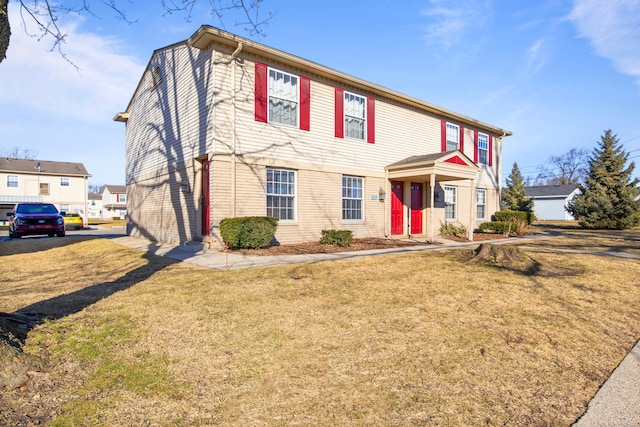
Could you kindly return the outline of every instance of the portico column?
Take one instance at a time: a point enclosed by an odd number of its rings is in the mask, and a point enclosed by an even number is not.
[[[429,203],[429,210],[428,214],[429,218],[428,223],[429,221],[429,238],[430,242],[434,242],[435,238],[434,233],[434,199],[435,201],[434,195],[436,175],[434,174],[430,174],[430,182],[429,180],[430,185],[429,198],[430,198]]]

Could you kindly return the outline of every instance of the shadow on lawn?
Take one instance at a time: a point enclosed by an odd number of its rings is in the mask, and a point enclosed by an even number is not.
[[[78,312],[101,300],[121,291],[125,290],[147,279],[159,271],[172,264],[179,262],[166,257],[157,256],[150,253],[145,253],[144,257],[148,262],[144,265],[128,272],[123,276],[113,281],[92,285],[67,294],[56,296],[21,308],[12,313],[0,313],[0,340],[4,340],[14,347],[21,347],[30,331],[38,325],[48,320],[56,320]]]

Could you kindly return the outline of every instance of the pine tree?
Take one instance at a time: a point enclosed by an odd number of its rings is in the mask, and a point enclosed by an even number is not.
[[[582,227],[593,229],[626,229],[638,224],[640,217],[640,202],[634,200],[638,193],[638,178],[631,179],[635,165],[632,161],[629,166],[625,168],[629,156],[623,150],[616,135],[612,135],[611,130],[606,130],[599,143],[599,148],[594,149],[593,154],[590,158],[590,169],[584,185],[579,185],[579,194],[568,204],[567,211],[573,215]]]
[[[502,209],[505,209],[519,211],[532,212],[533,208],[533,199],[525,196],[525,191],[524,180],[517,163],[514,163],[511,173],[506,179],[506,188],[502,191],[501,202]]]

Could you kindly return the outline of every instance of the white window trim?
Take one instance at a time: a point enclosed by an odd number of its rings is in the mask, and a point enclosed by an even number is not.
[[[476,219],[480,220],[484,220],[486,219],[487,209],[487,190],[485,189],[476,189]],[[479,211],[478,207],[483,205],[484,209],[484,215],[482,216],[479,215]],[[484,203],[481,205],[479,202],[479,197],[478,197],[480,193],[483,193]]]
[[[60,177],[60,186],[63,187],[70,187],[70,178],[68,177]],[[66,182],[66,184],[63,184],[63,182]]]
[[[341,216],[343,222],[353,223],[355,222],[360,223],[364,222],[365,215],[364,208],[364,191],[365,185],[364,178],[359,176],[343,175],[341,180],[348,179],[358,180],[361,184],[361,190],[362,190],[360,198],[352,197],[345,197],[343,193],[341,199],[341,205],[346,200],[360,200],[360,218],[354,219],[344,219],[344,206],[341,207]],[[342,184],[341,188],[343,192],[345,187],[343,183]]]
[[[456,129],[457,136],[457,140],[455,141],[456,145],[456,149],[460,149],[460,141],[461,137],[460,132],[460,126],[456,124],[450,122],[446,122],[445,132],[446,132],[445,138],[446,142],[446,151],[451,151],[454,149],[449,149],[449,143],[454,141],[449,139],[449,129]]]
[[[488,165],[489,153],[489,135],[485,133],[480,133],[479,131],[478,136],[478,142],[477,140],[478,148],[478,163],[482,165]],[[480,147],[481,137],[485,137],[487,139],[483,142],[486,142],[486,147],[482,149],[486,154],[484,163],[481,160],[481,149]]]
[[[454,222],[457,218],[457,206],[458,202],[457,191],[457,187],[455,186],[445,185],[444,191],[445,213],[445,220],[449,221],[450,220],[454,220]],[[451,218],[447,218],[447,214],[446,207],[448,204],[453,205],[453,217]],[[453,192],[453,196],[454,198],[453,203],[447,201],[447,190],[452,190]]]
[[[267,67],[267,122],[270,124],[292,128],[298,128],[300,123],[300,110],[301,106],[300,91],[300,76],[277,69],[278,68]],[[296,79],[295,101],[297,105],[296,112],[296,124],[291,124],[283,123],[273,120],[271,116],[270,100],[272,96],[270,81],[270,77],[271,71],[285,75],[287,75],[292,78]],[[294,101],[290,99],[283,98],[273,95],[274,98],[287,100],[288,101]]]
[[[292,172],[294,177],[294,189],[292,197],[293,199],[293,219],[279,219],[279,223],[292,224],[297,222],[298,206],[297,208],[298,199],[297,195],[298,185],[298,174],[296,170],[289,169],[283,168],[272,167],[268,167],[265,171],[265,215],[268,215],[268,211],[267,200],[268,196],[275,196],[282,197],[282,194],[274,193],[269,193],[267,190],[267,182],[266,178],[269,170],[274,171],[281,171]]]
[[[367,130],[368,126],[367,121],[367,97],[356,93],[344,90],[343,109],[344,131],[344,138],[356,141],[362,141],[366,142],[368,139]],[[358,138],[351,136],[347,134],[347,122],[346,124],[347,117],[352,117],[357,119],[361,118],[351,115],[347,114],[347,96],[351,96],[363,99],[363,118],[362,116],[364,126],[363,133],[363,138]]]
[[[6,184],[7,188],[19,188],[20,184],[19,176],[17,175],[7,175],[7,177]],[[15,183],[15,185],[10,185],[11,182],[11,184]]]

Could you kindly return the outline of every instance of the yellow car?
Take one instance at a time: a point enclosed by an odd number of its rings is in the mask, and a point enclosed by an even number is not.
[[[81,216],[77,213],[65,213],[64,216],[65,230],[73,229],[80,230],[83,228],[83,220]]]

